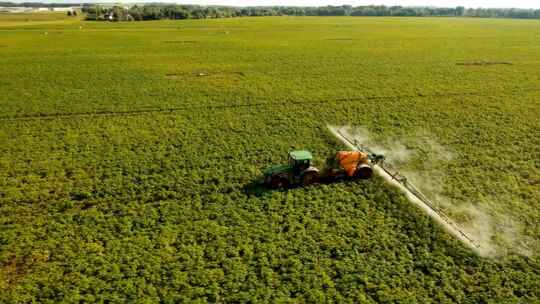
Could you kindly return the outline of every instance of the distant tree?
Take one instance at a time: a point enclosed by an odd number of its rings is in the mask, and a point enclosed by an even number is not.
[[[100,5],[94,5],[92,6],[83,6],[83,10],[86,14],[86,19],[91,20],[104,20],[104,16],[103,18],[105,12]]]
[[[112,8],[112,12],[110,12],[110,14],[112,13],[113,20],[116,21],[125,21],[127,16],[127,12],[124,7],[119,6],[115,6]]]
[[[200,8],[197,8],[192,11],[192,15],[194,19],[202,19],[206,18],[206,12],[205,10]]]
[[[143,11],[139,6],[135,5],[131,7],[130,7],[128,11],[128,13],[135,21],[139,21],[143,20]]]
[[[176,7],[172,7],[170,11],[170,19],[188,19],[190,16],[189,12],[181,7],[175,6]]]
[[[158,20],[162,19],[163,15],[163,14],[162,10],[158,7],[153,5],[147,5],[143,6],[143,20]]]

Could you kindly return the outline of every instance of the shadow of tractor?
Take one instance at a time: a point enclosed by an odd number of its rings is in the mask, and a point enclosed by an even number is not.
[[[308,186],[304,186],[300,184],[294,184],[284,188],[273,188],[268,185],[264,183],[259,179],[258,179],[243,186],[243,191],[246,195],[251,196],[261,197],[267,194],[275,192],[285,192],[301,188],[305,188],[318,187],[323,185],[356,183],[360,181],[366,181],[366,180],[355,178],[342,178],[324,178],[320,180],[316,183]]]

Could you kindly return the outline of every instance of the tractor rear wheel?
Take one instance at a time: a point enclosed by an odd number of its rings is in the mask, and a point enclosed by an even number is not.
[[[308,186],[314,184],[318,182],[320,178],[320,176],[319,172],[315,171],[309,171],[305,173],[304,173],[302,177],[302,185],[304,186]]]
[[[361,179],[368,179],[372,177],[373,175],[373,170],[369,165],[365,164],[358,166],[358,167],[355,173],[355,177]]]
[[[289,187],[289,181],[287,177],[281,174],[278,174],[271,177],[270,184],[271,188],[276,189],[286,188]]]

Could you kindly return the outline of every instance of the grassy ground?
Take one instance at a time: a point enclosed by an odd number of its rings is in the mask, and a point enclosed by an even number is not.
[[[183,301],[396,302],[529,303],[539,301],[539,221],[540,98],[540,25],[537,21],[441,18],[295,18],[283,17],[122,23],[81,22],[71,19],[41,23],[11,22],[0,30],[0,76],[0,106],[0,286],[2,302],[155,301],[174,302]],[[326,124],[362,126],[374,142],[390,147],[399,142],[409,156],[402,166],[457,220],[478,230],[478,237],[495,248],[494,257],[478,257],[443,231],[381,179],[254,194],[252,185],[266,166],[284,161],[287,150],[305,148],[314,152],[318,162],[340,147],[326,130]]]
[[[76,22],[80,21],[80,18],[67,16],[67,12],[34,12],[30,13],[0,13],[0,26],[4,27],[7,26],[13,26],[20,27],[18,26],[39,25],[52,24],[59,23],[63,23],[71,21]]]

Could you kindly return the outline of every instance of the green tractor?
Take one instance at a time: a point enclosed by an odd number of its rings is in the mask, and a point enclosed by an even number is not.
[[[264,173],[264,182],[272,188],[277,189],[282,188],[286,188],[293,185],[299,185],[306,186],[319,182],[320,174],[319,170],[311,165],[312,155],[309,151],[291,151],[288,156],[288,164],[274,166],[268,169]]]

